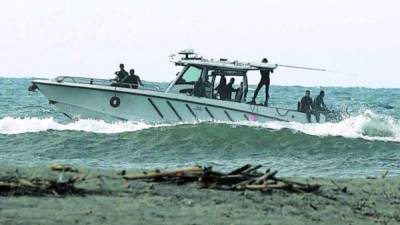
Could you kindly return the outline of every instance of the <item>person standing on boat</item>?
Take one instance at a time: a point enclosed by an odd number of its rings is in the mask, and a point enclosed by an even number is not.
[[[307,119],[308,122],[311,123],[311,114],[313,111],[314,110],[312,98],[310,96],[310,91],[308,90],[306,90],[305,95],[301,100],[300,103],[300,112],[306,113]]]
[[[227,96],[227,87],[226,80],[225,76],[222,75],[220,79],[219,85],[215,88],[215,89],[219,95],[219,99],[222,100],[226,100]]]
[[[233,86],[233,85],[235,81],[236,80],[232,77],[230,80],[230,81],[227,86],[226,90],[227,92],[226,96],[227,100],[232,100],[232,92],[237,92],[238,90],[239,89],[235,89]]]
[[[135,70],[131,68],[130,73],[127,83],[132,84],[132,88],[136,89],[140,86],[144,86],[139,76],[135,74]]]
[[[315,98],[314,103],[315,109],[315,113],[316,121],[319,122],[320,120],[320,113],[324,113],[328,111],[328,110],[325,104],[323,99],[325,95],[325,93],[324,91],[320,91],[320,94]]]
[[[120,83],[124,83],[124,81],[128,78],[129,74],[128,73],[124,68],[124,64],[122,63],[119,65],[120,69],[119,71],[115,72],[115,75],[117,75],[116,81]]]
[[[323,99],[325,96],[325,92],[322,90],[319,95],[315,98],[315,109],[318,111],[322,112],[327,111],[327,108],[325,104]]]
[[[244,92],[243,81],[242,83],[241,81],[240,86],[237,90],[235,96],[235,101],[237,102],[241,102]]]
[[[265,85],[266,88],[265,93],[265,99],[264,106],[268,106],[269,95],[270,79],[270,73],[273,73],[273,70],[272,70],[266,69],[268,70],[260,70],[261,78],[254,93],[254,95],[252,99],[249,103],[251,104],[255,104],[256,103],[255,100],[261,88]],[[262,63],[268,63],[267,57],[262,60]]]

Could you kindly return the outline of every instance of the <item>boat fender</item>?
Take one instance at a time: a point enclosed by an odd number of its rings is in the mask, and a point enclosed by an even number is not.
[[[110,105],[115,108],[119,106],[121,101],[119,100],[121,99],[116,96],[113,96],[110,100]]]

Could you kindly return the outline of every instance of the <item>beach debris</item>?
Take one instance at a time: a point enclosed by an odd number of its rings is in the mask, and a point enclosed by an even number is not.
[[[335,186],[337,187],[333,190],[339,190],[344,193],[347,193],[348,189],[347,190],[347,186],[343,187],[339,186],[334,180],[331,180],[331,183]]]
[[[207,188],[238,191],[247,190],[258,190],[263,191],[275,189],[283,190],[291,192],[312,192],[317,191],[321,186],[317,184],[302,183],[279,178],[275,177],[278,171],[272,171],[268,169],[263,173],[259,172],[261,165],[254,166],[247,164],[230,172],[226,173],[212,170],[212,167],[196,167],[180,168],[173,171],[166,171],[162,172],[158,170],[139,173],[125,173],[122,177],[126,180],[143,180],[153,182],[170,182],[180,184],[192,182],[200,183],[202,187]]]
[[[50,178],[46,178],[30,177],[21,175],[18,171],[4,176],[0,176],[0,196],[26,195],[35,196],[41,196],[46,195],[59,196],[72,195],[101,194],[112,193],[105,190],[106,182],[110,180],[114,182],[121,181],[129,181],[125,188],[131,188],[131,181],[142,180],[146,182],[165,182],[180,185],[191,183],[198,184],[201,188],[205,188],[234,191],[255,190],[262,191],[281,190],[289,192],[306,193],[317,191],[321,186],[317,184],[311,184],[298,182],[276,177],[277,171],[268,169],[264,172],[260,172],[262,165],[253,166],[248,164],[228,172],[215,171],[212,167],[200,167],[200,166],[181,168],[169,171],[162,171],[158,170],[135,173],[131,173],[126,171],[118,172],[117,175],[98,175],[92,176],[89,174],[65,174],[65,172],[75,172],[79,171],[67,165],[57,164],[49,165],[49,170],[59,172],[58,178],[52,174]],[[92,179],[100,180],[99,188],[91,189],[86,189],[75,186],[80,182],[91,180]]]
[[[199,167],[190,167],[186,168],[181,168],[174,171],[166,172],[162,172],[158,170],[139,173],[126,173],[123,176],[124,179],[132,180],[143,179],[158,179],[175,178],[179,177],[187,180],[191,180],[191,178],[198,178],[198,176],[202,175],[205,171],[203,168]]]
[[[72,179],[72,178],[62,182],[55,180],[39,178],[25,178],[19,177],[13,176],[15,177],[0,177],[0,195],[30,195],[34,196],[49,195],[57,195],[76,194],[82,194],[84,193],[83,189],[77,188],[74,185],[76,179]]]
[[[62,164],[50,164],[48,167],[50,170],[60,172],[69,172],[78,173],[79,171],[71,166],[66,165]]]
[[[382,172],[381,178],[384,179],[385,179],[388,174],[389,174],[389,170],[387,168],[384,172],[383,174]]]

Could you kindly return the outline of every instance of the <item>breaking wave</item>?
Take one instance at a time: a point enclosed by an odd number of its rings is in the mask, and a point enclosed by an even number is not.
[[[392,117],[379,115],[369,110],[366,110],[358,115],[347,119],[338,123],[306,124],[291,122],[283,122],[275,121],[263,123],[253,122],[218,122],[218,124],[227,124],[231,127],[250,127],[258,129],[277,130],[287,129],[305,134],[316,136],[337,136],[347,138],[361,138],[367,140],[395,142],[400,142],[400,122]],[[133,121],[109,123],[101,120],[80,120],[65,124],[60,123],[51,118],[38,118],[34,117],[30,118],[21,118],[5,117],[0,120],[0,134],[16,134],[48,131],[55,130],[61,131],[63,130],[110,134],[114,133],[133,132],[148,129],[168,126],[176,129],[185,124],[181,123],[177,124],[147,124],[143,122],[137,122]]]
[[[61,131],[80,131],[98,133],[103,133],[107,134],[129,132],[141,130],[150,128],[154,127],[167,126],[169,125],[151,125],[140,122],[129,121],[127,122],[120,122],[110,123],[100,120],[80,120],[73,122],[65,124],[59,123],[52,118],[38,118],[34,117],[30,118],[20,118],[7,117],[0,119],[0,134],[13,134],[30,133],[48,131],[54,130]]]
[[[292,122],[282,122],[276,121],[276,122],[245,124],[252,126],[257,126],[263,128],[273,129],[274,130],[289,129],[309,135],[320,136],[338,136],[348,138],[362,138],[368,140],[400,142],[400,122],[392,117],[379,115],[369,110],[367,110],[354,117],[351,117],[338,123],[307,124]]]

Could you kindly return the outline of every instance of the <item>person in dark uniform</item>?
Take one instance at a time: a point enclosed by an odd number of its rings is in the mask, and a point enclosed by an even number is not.
[[[244,92],[243,81],[242,83],[241,81],[240,86],[237,90],[235,96],[235,101],[237,102],[241,102],[242,98],[243,98]]]
[[[117,75],[116,81],[120,83],[122,83],[127,79],[129,75],[127,71],[124,68],[124,64],[120,63],[122,64],[119,65],[120,69],[119,71],[115,72],[116,77]]]
[[[205,82],[204,82],[202,77],[200,76],[198,80],[195,82],[193,91],[193,95],[197,97],[205,97],[206,93],[205,88],[206,90],[206,86]]]
[[[233,78],[231,78],[229,83],[228,84],[226,89],[227,93],[226,96],[227,100],[232,100],[232,92],[237,92],[237,89],[234,88],[233,85],[235,81],[235,79]]]
[[[325,93],[324,91],[320,91],[320,94],[316,97],[315,102],[315,109],[318,111],[322,111],[320,112],[327,111],[327,108],[324,102],[323,98],[325,97]]]
[[[136,89],[140,86],[144,86],[139,76],[135,74],[135,70],[133,69],[131,69],[130,72],[129,79],[128,77],[127,83],[131,84],[132,86],[132,88]]]
[[[320,113],[324,113],[328,111],[328,110],[325,104],[323,99],[325,95],[325,93],[324,91],[320,91],[320,94],[315,98],[314,103],[315,109],[315,113],[316,121],[319,122],[320,120]]]
[[[261,88],[265,85],[266,89],[265,94],[265,101],[264,106],[268,106],[269,95],[270,79],[270,73],[273,73],[273,70],[260,70],[261,78],[254,93],[254,95],[252,99],[249,103],[251,104],[255,104],[256,103],[255,100]],[[265,57],[262,61],[264,63],[268,63],[268,61]]]
[[[226,100],[227,96],[227,87],[226,80],[225,76],[221,76],[219,84],[215,89],[219,95],[220,98],[218,99],[222,100]]]
[[[305,93],[305,96],[301,99],[300,106],[300,112],[306,113],[307,119],[310,124],[311,122],[311,114],[313,111],[314,110],[312,98],[310,96],[310,92],[308,89]]]

